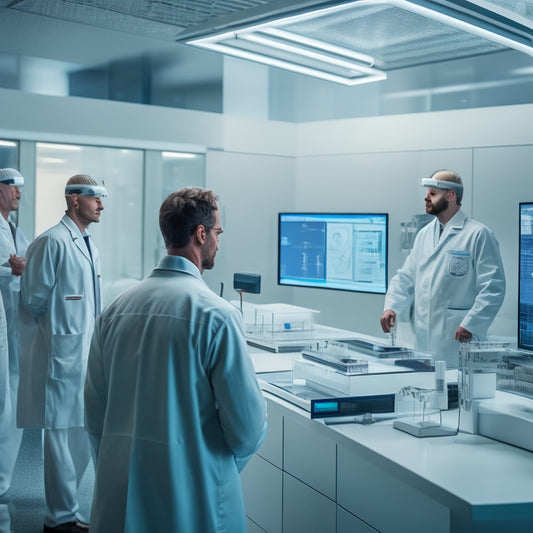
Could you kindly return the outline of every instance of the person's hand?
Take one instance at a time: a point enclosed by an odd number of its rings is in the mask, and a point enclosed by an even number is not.
[[[455,336],[455,340],[457,340],[460,342],[467,342],[472,339],[472,333],[460,326],[459,326],[456,331]]]
[[[390,333],[392,327],[394,327],[396,319],[396,314],[393,310],[389,309],[385,310],[380,320],[382,329],[386,333]]]
[[[12,274],[16,276],[21,276],[24,270],[26,262],[26,258],[17,256],[15,254],[11,254],[8,261],[10,265],[12,270]]]

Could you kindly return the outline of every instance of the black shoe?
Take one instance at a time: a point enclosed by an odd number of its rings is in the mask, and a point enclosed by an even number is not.
[[[53,527],[44,525],[43,529],[43,533],[63,532],[66,533],[88,533],[89,529],[89,525],[85,523],[78,521],[70,521]]]

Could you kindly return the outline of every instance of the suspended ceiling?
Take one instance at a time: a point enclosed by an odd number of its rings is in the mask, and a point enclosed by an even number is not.
[[[295,15],[306,9],[316,10],[348,2],[314,1],[291,2],[275,0],[7,0],[0,0],[0,8],[12,10],[125,32],[135,35],[170,41],[188,36],[242,27],[277,17]],[[353,2],[354,8],[331,12],[321,17],[302,21],[297,19],[291,24],[284,26],[285,31],[294,31],[304,36],[331,42],[336,45],[366,53],[376,58],[376,66],[386,69],[403,68],[417,64],[504,50],[505,46],[496,44],[407,9],[396,2],[371,2],[360,0]],[[414,0],[410,3],[415,7],[427,5],[441,11],[445,9],[463,13],[465,20],[473,13],[482,21],[488,19],[487,14],[494,13],[494,19],[503,27],[506,20],[527,40],[533,37],[533,2],[522,0],[482,0],[477,2],[440,0],[431,2]]]
[[[80,68],[148,53],[157,54],[162,58],[171,53],[179,66],[179,74],[167,63],[163,68],[170,92],[180,84],[198,85],[214,79],[221,85],[222,69],[220,59],[210,53],[198,54],[196,49],[182,43],[192,36],[252,25],[281,16],[297,15],[303,8],[327,7],[333,3],[313,0],[293,2],[277,0],[0,0],[0,52],[11,52],[30,44],[17,42],[7,36],[2,43],[2,18],[9,23],[10,15],[25,15],[31,21],[41,20],[73,23],[94,35],[94,43],[88,46],[89,37],[81,35],[79,44],[74,38],[66,47],[64,42],[51,51],[54,36],[50,25],[40,44],[30,55],[77,63]],[[386,71],[407,71],[421,65],[437,65],[462,59],[494,57],[495,73],[500,70],[497,66],[499,54],[506,50],[505,46],[468,34],[387,3],[373,5],[361,0],[359,9],[350,17],[334,15],[322,19],[300,22],[288,28],[316,38],[333,39],[336,44],[372,55],[376,66]],[[440,0],[436,2],[420,2],[462,9],[476,5],[478,9],[495,11],[500,20],[511,18],[520,28],[521,34],[533,34],[533,0],[481,0],[477,2]],[[30,28],[25,39],[37,42],[40,27],[36,21],[37,28]],[[117,37],[110,41],[98,38],[104,31]],[[518,65],[533,65],[527,55]],[[466,76],[464,82],[476,81]],[[182,79],[172,81],[174,74]],[[409,90],[416,91],[416,87],[410,85]]]

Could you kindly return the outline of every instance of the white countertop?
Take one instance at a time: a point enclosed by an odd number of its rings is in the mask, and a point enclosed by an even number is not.
[[[460,432],[457,436],[417,438],[393,428],[390,420],[367,425],[352,423],[327,426],[330,430],[342,435],[341,443],[375,455],[377,461],[382,461],[385,467],[394,467],[390,462],[416,477],[426,491],[444,491],[452,498],[458,498],[474,506],[492,506],[506,504],[526,504],[533,509],[533,453],[486,437]],[[251,358],[258,373],[292,369],[292,359],[299,357],[299,353],[274,354],[251,348]],[[443,423],[450,427],[457,427],[458,410],[443,412]],[[309,413],[280,399],[265,393],[270,398],[309,418]],[[498,391],[496,400],[516,399],[514,395]],[[478,512],[491,513],[490,509],[481,507]]]

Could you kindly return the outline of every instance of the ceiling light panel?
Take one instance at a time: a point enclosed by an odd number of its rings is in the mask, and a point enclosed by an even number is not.
[[[345,48],[350,48],[374,56],[377,68],[388,70],[487,53],[505,49],[503,45],[495,43],[411,11],[405,8],[412,6],[406,1],[401,7],[390,2],[369,2],[361,1],[333,10],[324,10],[320,16],[297,19],[287,25],[283,25],[283,29],[304,36],[311,36]]]
[[[279,19],[246,27],[231,25],[223,32],[189,40],[190,44],[292,70],[298,65],[312,71],[319,77],[335,76],[335,80],[348,85],[385,78],[385,71],[497,52],[512,48],[533,55],[532,41],[533,25],[529,8],[521,6],[532,2],[514,2],[510,0],[480,0],[476,2],[464,0],[355,0],[320,8]]]

